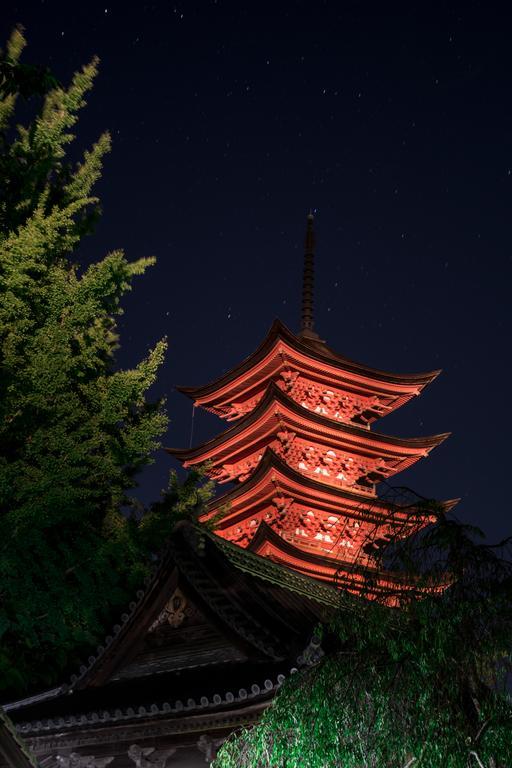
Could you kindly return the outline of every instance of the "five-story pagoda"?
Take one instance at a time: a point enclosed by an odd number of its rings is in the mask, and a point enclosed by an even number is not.
[[[375,560],[376,545],[411,534],[432,521],[431,514],[415,507],[401,508],[377,496],[375,486],[425,456],[449,435],[403,439],[371,431],[371,423],[409,401],[440,373],[392,374],[353,362],[332,351],[314,330],[313,309],[314,250],[313,214],[308,215],[305,249],[301,331],[296,336],[277,319],[259,348],[243,362],[206,387],[179,387],[199,405],[234,424],[218,436],[193,449],[168,449],[188,467],[207,463],[209,475],[220,483],[236,482],[227,492],[212,500],[200,520],[213,522],[216,534],[249,550],[309,576],[395,603],[400,593],[412,587],[399,573],[383,572]],[[456,502],[444,502],[446,510]]]

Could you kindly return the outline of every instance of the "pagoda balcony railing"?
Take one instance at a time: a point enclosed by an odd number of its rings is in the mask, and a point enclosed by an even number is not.
[[[374,486],[367,486],[355,483],[351,485],[342,485],[345,489],[356,493],[360,493],[366,496],[372,497],[376,497],[376,491]]]
[[[333,536],[319,534],[323,537],[320,539],[317,533],[308,532],[296,533],[281,531],[280,535],[282,539],[311,552],[317,554],[320,552],[334,557],[339,556],[343,551],[344,555],[343,560],[354,560],[361,555],[359,548],[347,539],[335,534]]]

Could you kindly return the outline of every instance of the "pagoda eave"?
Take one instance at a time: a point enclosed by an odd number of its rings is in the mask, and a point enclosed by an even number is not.
[[[325,509],[319,504],[309,504],[274,492],[248,510],[232,510],[224,517],[221,509],[215,527],[216,534],[244,549],[249,548],[262,525],[270,528],[284,540],[293,543],[299,550],[317,554],[328,558],[330,562],[339,560],[367,565],[372,562],[377,548],[389,541],[409,538],[435,520],[435,518],[393,517],[387,520],[371,514],[358,515],[343,512],[339,509]]]
[[[371,509],[371,515],[382,520],[406,518],[429,520],[432,514],[410,506],[404,507],[397,506],[376,497],[366,497],[346,489],[329,485],[304,475],[290,467],[277,456],[271,449],[267,449],[263,457],[250,477],[209,502],[205,513],[199,519],[204,522],[212,518],[224,508],[246,510],[249,516],[251,507],[270,495],[285,494],[315,506],[320,506],[331,514],[338,510],[338,514],[347,515],[359,518]],[[447,504],[451,510],[458,500],[441,503],[443,511],[448,511]]]
[[[307,553],[282,538],[268,526],[262,523],[248,550],[272,561],[308,576],[333,585],[369,599],[378,599],[387,605],[398,605],[402,597],[422,590],[418,585],[414,585],[407,574],[386,571],[385,573],[376,567],[333,559],[313,553]]]
[[[441,373],[441,369],[426,372],[402,374],[384,371],[356,362],[334,352],[324,342],[307,342],[294,334],[277,318],[273,323],[267,335],[259,347],[240,364],[209,384],[195,387],[191,386],[177,386],[178,391],[191,397],[201,397],[218,390],[247,370],[256,362],[262,358],[276,340],[280,340],[296,345],[301,351],[323,363],[330,365],[336,363],[345,370],[382,381],[397,384],[411,383],[424,386],[430,383]]]
[[[232,442],[242,443],[244,435],[249,436],[253,443],[256,432],[266,419],[273,418],[282,421],[292,430],[308,430],[310,439],[313,430],[319,436],[327,437],[339,444],[344,440],[353,447],[358,444],[363,451],[396,455],[412,452],[419,458],[449,437],[451,433],[444,433],[432,436],[409,438],[396,437],[372,431],[355,425],[341,422],[337,423],[322,415],[303,408],[272,383],[268,386],[266,394],[253,410],[223,432],[201,445],[189,449],[165,448],[167,452],[183,461],[196,464],[206,461],[213,455],[220,456],[222,451]]]
[[[279,321],[275,321],[261,346],[241,364],[211,383],[200,387],[178,386],[179,391],[194,399],[195,403],[225,418],[236,418],[229,415],[230,401],[241,397],[246,400],[254,396],[261,396],[261,386],[279,370],[285,370],[292,362],[302,367],[304,372],[323,382],[326,387],[336,381],[341,389],[386,398],[390,403],[367,409],[367,420],[372,421],[390,410],[394,410],[419,392],[439,374],[440,370],[417,374],[395,374],[377,370],[349,360],[333,352],[322,342],[305,341],[294,335]]]
[[[359,444],[361,452],[368,452],[376,454],[387,453],[384,449],[388,446],[399,448],[408,449],[413,452],[412,459],[415,460],[425,456],[432,450],[437,447],[449,437],[452,433],[445,433],[431,436],[412,438],[396,438],[376,432],[366,432],[362,429],[360,433],[355,432],[351,433],[361,439],[350,446],[351,450],[358,450],[354,447]],[[221,457],[222,453],[218,449],[226,449],[228,441],[239,433],[230,434],[226,431],[211,440],[193,448],[183,448],[165,447],[164,451],[178,459],[191,465],[203,463],[210,459],[210,453]],[[403,455],[402,451],[390,451],[390,455],[396,456]],[[324,433],[320,432],[316,434],[326,437]],[[346,430],[339,430],[339,434]]]

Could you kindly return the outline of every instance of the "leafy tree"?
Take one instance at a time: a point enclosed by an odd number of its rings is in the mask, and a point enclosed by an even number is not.
[[[137,539],[140,547],[155,560],[165,552],[169,538],[172,536],[175,525],[182,520],[196,520],[204,511],[206,503],[210,500],[213,494],[215,485],[214,481],[208,478],[207,471],[209,464],[207,463],[202,466],[193,468],[189,471],[183,481],[179,479],[176,473],[172,470],[169,477],[168,487],[162,492],[160,500],[152,504],[148,509],[144,511],[137,528]],[[211,527],[211,521],[204,526]]]
[[[112,607],[123,603],[146,571],[145,550],[135,522],[120,513],[138,471],[148,463],[168,423],[162,402],[149,403],[146,396],[165,354],[165,340],[159,341],[145,359],[131,370],[115,370],[115,352],[119,344],[115,320],[121,313],[121,298],[155,260],[146,258],[130,262],[117,250],[82,271],[72,260],[72,254],[99,214],[99,201],[91,192],[101,173],[103,158],[110,148],[109,133],[104,133],[77,165],[66,157],[74,127],[97,72],[97,59],[75,74],[69,87],[61,87],[46,71],[20,65],[19,58],[26,42],[20,29],[15,30],[0,61],[0,370],[0,689],[15,689],[50,683],[79,649],[95,641]],[[41,107],[29,125],[13,125],[18,94],[26,96],[44,94]],[[155,522],[156,512],[146,524],[146,539]]]
[[[18,95],[27,98],[37,95],[43,96],[52,88],[58,85],[57,80],[47,67],[22,63],[19,59],[25,44],[22,27],[18,27],[14,32],[8,42],[7,49],[3,55],[0,50],[0,94],[2,99],[9,98],[15,100]]]
[[[399,608],[341,593],[339,610],[324,642],[327,651],[321,660],[291,677],[256,726],[238,733],[222,746],[214,768],[413,768],[505,768],[512,765],[512,702],[506,685],[512,650],[512,565],[510,554],[477,540],[482,533],[449,519],[437,508],[438,522],[427,531],[402,545],[392,544],[394,567],[406,564],[410,581],[423,589],[410,594]],[[438,590],[442,574],[449,573],[449,588]]]

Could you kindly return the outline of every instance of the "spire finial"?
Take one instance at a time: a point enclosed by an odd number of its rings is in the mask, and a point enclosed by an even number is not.
[[[314,261],[315,239],[313,226],[314,218],[311,208],[307,217],[307,224],[305,242],[302,300],[301,327],[300,336],[312,339],[320,339],[314,330]]]

